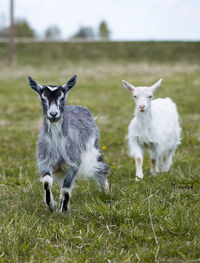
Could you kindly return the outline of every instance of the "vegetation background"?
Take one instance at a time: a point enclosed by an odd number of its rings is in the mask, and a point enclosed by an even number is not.
[[[70,43],[17,43],[15,47],[15,60],[12,66],[6,63],[7,44],[0,43],[0,215],[0,262],[175,262],[200,262],[200,256],[200,155],[200,42],[116,42]],[[111,187],[108,195],[101,193],[92,181],[77,181],[72,195],[70,212],[64,215],[49,212],[43,201],[43,190],[38,175],[35,156],[35,146],[42,121],[42,112],[37,95],[28,87],[26,77],[30,75],[42,84],[64,84],[75,72],[79,78],[78,85],[71,91],[67,103],[87,106],[97,118],[101,133],[101,145],[103,146],[105,159],[110,164],[111,172],[109,179]],[[135,166],[133,161],[127,154],[127,145],[126,136],[128,124],[133,116],[134,105],[130,93],[122,87],[121,80],[125,79],[135,85],[151,85],[162,77],[164,83],[157,91],[154,97],[163,97],[170,96],[177,104],[181,119],[182,133],[182,143],[176,153],[173,165],[169,173],[161,173],[156,177],[150,177],[150,163],[147,156],[144,165],[145,178],[140,182],[135,182]],[[59,199],[59,188],[55,182],[54,195],[55,199]]]

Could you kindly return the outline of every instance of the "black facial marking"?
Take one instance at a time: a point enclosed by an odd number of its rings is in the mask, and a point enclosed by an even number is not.
[[[46,86],[43,86],[43,88],[42,95],[44,95],[48,100],[50,106],[52,102],[56,103],[57,106],[57,102],[58,98],[62,95],[62,87],[59,86],[59,87],[51,85],[48,86],[51,87],[57,87],[57,89],[52,91]]]
[[[42,107],[44,114],[47,115],[48,109],[51,105],[51,104],[55,104],[57,107],[59,104],[59,108],[60,114],[61,116],[64,110],[65,104],[65,100],[66,96],[64,92],[63,91],[63,87],[61,86],[56,86],[50,85],[48,86],[43,86],[40,95]],[[49,87],[55,88],[55,90],[51,90]],[[52,117],[50,120],[54,121],[54,119]],[[60,99],[59,102],[58,104],[58,99]],[[63,98],[62,96],[63,94]]]

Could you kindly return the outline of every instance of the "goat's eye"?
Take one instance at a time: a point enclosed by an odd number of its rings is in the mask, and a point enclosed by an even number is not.
[[[44,102],[45,102],[45,99],[41,98],[41,101]]]
[[[148,95],[148,98],[152,98],[151,94],[149,97]]]
[[[133,96],[136,100],[137,96],[136,95]]]

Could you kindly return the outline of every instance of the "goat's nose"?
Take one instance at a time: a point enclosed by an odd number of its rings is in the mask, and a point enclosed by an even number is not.
[[[52,112],[50,112],[50,114],[52,117],[56,117],[58,113],[59,112],[54,111]]]
[[[141,105],[138,107],[142,110],[144,110],[145,109],[145,105]]]

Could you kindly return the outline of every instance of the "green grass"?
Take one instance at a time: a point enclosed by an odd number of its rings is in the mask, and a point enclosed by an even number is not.
[[[36,66],[46,63],[54,63],[58,59],[64,63],[70,60],[75,61],[78,63],[81,61],[90,60],[94,61],[100,59],[117,61],[119,64],[122,60],[131,62],[146,61],[150,63],[153,61],[158,61],[162,63],[179,61],[197,63],[200,61],[200,42],[156,42],[153,41],[149,42],[81,42],[83,43],[75,42],[68,42],[28,43],[16,43],[15,48],[16,54],[15,59],[20,63],[29,63]],[[6,43],[0,43],[0,59],[6,61],[8,48]]]
[[[167,61],[161,57],[155,61],[150,57],[145,62],[145,56],[137,59],[119,59],[115,61],[110,58],[102,59],[80,59],[75,61],[62,58],[56,55],[55,60],[48,57],[46,65],[42,57],[28,53],[28,47],[24,46],[30,58],[21,57],[21,62],[17,60],[14,65],[9,67],[1,62],[0,87],[0,223],[0,262],[174,262],[200,262],[200,256],[200,141],[200,64],[198,60],[199,52],[196,53],[196,61],[188,59],[188,53],[182,50],[182,59],[176,61],[172,59]],[[77,181],[72,195],[70,212],[64,215],[49,212],[43,201],[43,190],[38,175],[35,156],[35,146],[42,119],[42,113],[37,95],[28,87],[26,79],[27,75],[33,76],[42,84],[62,84],[74,73],[78,74],[79,82],[68,97],[68,104],[80,104],[86,106],[98,117],[97,121],[101,132],[101,145],[107,146],[104,155],[111,168],[110,180],[111,188],[109,195],[99,192],[94,182],[86,181]],[[177,150],[172,168],[168,174],[161,173],[156,177],[150,177],[150,163],[148,157],[145,158],[144,169],[145,179],[135,183],[135,166],[133,161],[127,154],[127,142],[125,138],[128,125],[133,115],[133,103],[130,93],[122,87],[121,79],[125,79],[136,85],[150,85],[162,77],[164,79],[163,84],[156,92],[156,97],[170,96],[177,104],[181,118],[182,134],[182,143]],[[58,201],[59,196],[59,187],[55,182],[54,197]],[[176,50],[170,49],[171,43],[168,51],[171,55]],[[23,56],[19,51],[17,58]],[[149,219],[152,218],[153,228]],[[185,50],[191,48],[189,44]]]

